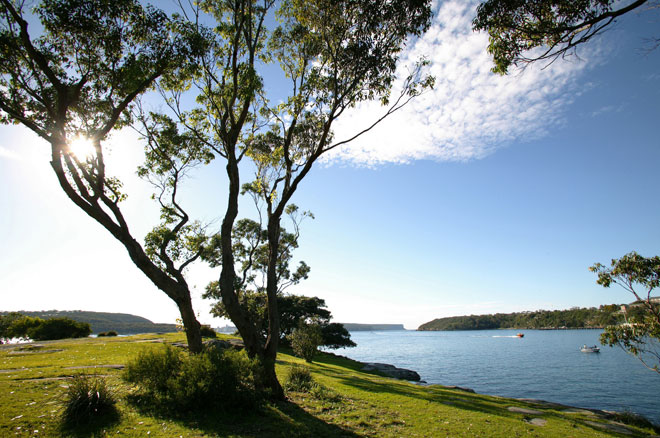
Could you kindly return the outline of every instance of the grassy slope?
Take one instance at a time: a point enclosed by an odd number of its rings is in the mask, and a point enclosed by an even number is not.
[[[162,338],[169,342],[184,340],[181,334],[168,334],[115,338],[53,341],[36,350],[20,352],[13,346],[3,346],[0,355],[0,436],[109,436],[190,437],[213,436],[246,437],[359,437],[460,437],[465,436],[504,437],[528,436],[571,437],[622,436],[614,432],[601,429],[592,423],[606,423],[605,419],[587,412],[570,413],[560,406],[530,404],[520,401],[475,394],[438,386],[424,387],[360,372],[358,362],[323,354],[311,367],[314,379],[328,389],[323,395],[289,393],[290,402],[266,405],[261,412],[247,412],[243,415],[217,413],[176,419],[154,416],[140,411],[123,400],[132,389],[120,380],[120,370],[111,368],[80,369],[71,367],[123,364],[143,348],[154,348]],[[120,420],[96,429],[61,431],[58,419],[63,394],[69,377],[81,372],[102,374],[119,397]],[[279,356],[278,375],[286,376],[288,367],[301,360],[284,353]],[[653,433],[651,429],[631,427],[637,437]],[[511,407],[532,409],[541,412],[530,414],[509,411]],[[534,426],[526,421],[539,417],[548,422],[543,426]]]

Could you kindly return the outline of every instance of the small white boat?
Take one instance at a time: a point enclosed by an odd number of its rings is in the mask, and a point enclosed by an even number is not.
[[[595,345],[593,346],[587,346],[585,343],[580,349],[581,352],[586,353],[598,353],[600,352],[600,348]]]

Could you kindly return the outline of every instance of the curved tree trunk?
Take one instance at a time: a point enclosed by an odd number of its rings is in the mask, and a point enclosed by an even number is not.
[[[185,330],[189,350],[193,353],[200,353],[203,348],[201,333],[200,328],[200,324],[196,319],[189,294],[188,296],[182,299],[177,300],[177,305],[180,312]]]

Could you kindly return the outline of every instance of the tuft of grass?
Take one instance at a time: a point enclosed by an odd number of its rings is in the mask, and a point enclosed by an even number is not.
[[[76,427],[83,424],[88,424],[95,420],[117,416],[116,401],[115,397],[108,387],[104,379],[98,376],[92,376],[81,374],[74,377],[71,382],[66,393],[62,415],[63,424],[67,427]]]

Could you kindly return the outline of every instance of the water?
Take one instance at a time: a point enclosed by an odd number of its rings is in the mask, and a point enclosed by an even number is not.
[[[351,337],[359,346],[349,349],[339,349],[336,353],[364,362],[380,362],[414,370],[429,384],[454,385],[471,388],[479,393],[518,398],[530,398],[546,400],[573,406],[618,411],[632,411],[660,424],[660,375],[644,367],[638,360],[618,348],[601,347],[601,353],[581,353],[578,348],[583,345],[599,345],[600,330],[524,330],[524,338],[515,337],[517,331],[505,330],[482,331],[434,332],[399,331],[352,332]]]

